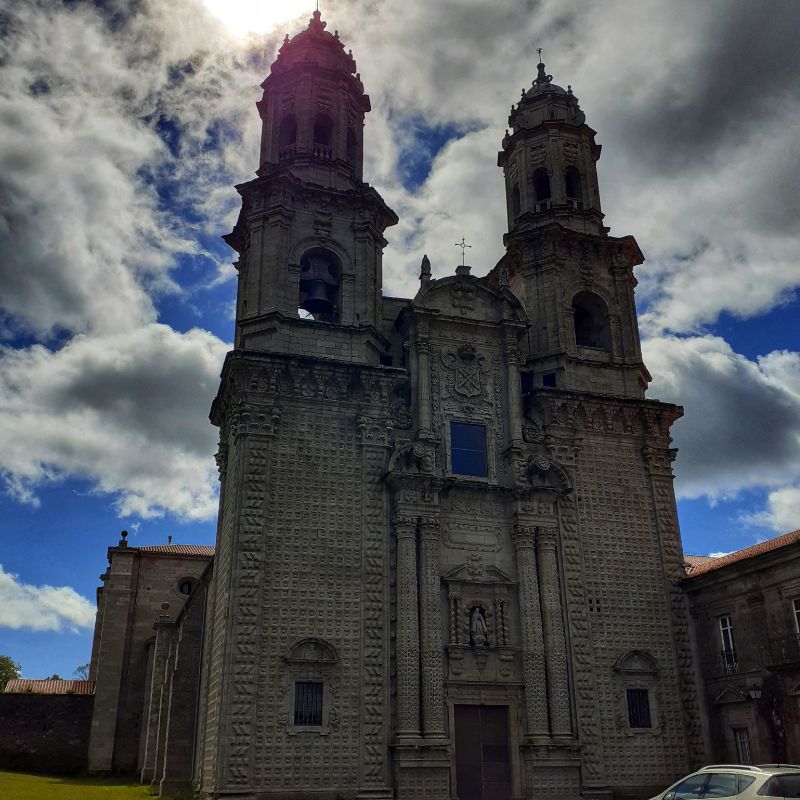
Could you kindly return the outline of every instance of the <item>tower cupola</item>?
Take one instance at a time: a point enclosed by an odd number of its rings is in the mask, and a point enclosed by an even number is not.
[[[297,177],[324,186],[347,188],[362,178],[364,114],[370,110],[370,102],[356,69],[356,63],[351,51],[345,51],[337,31],[330,34],[317,9],[305,30],[290,39],[287,35],[268,76],[262,84],[264,95],[257,105],[263,123],[260,156],[259,175],[275,167],[287,168]]]
[[[594,142],[595,132],[586,124],[585,115],[569,85],[567,89],[555,84],[541,61],[537,66],[537,75],[529,89],[523,89],[519,103],[512,107],[508,122],[511,129],[504,138],[498,160],[505,173],[509,231],[539,227],[557,222],[562,226],[588,233],[600,233],[603,229],[596,166],[602,148]]]

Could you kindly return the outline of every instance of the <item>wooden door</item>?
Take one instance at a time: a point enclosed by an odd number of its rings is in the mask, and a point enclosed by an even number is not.
[[[459,800],[511,800],[511,778],[508,727],[508,707],[501,706],[456,705],[454,709],[457,786]]]

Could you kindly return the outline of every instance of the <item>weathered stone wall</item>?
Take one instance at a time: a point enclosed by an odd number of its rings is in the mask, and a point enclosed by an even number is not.
[[[14,694],[0,693],[0,768],[50,773],[73,773],[83,771],[87,765],[87,754],[93,703],[93,696]]]

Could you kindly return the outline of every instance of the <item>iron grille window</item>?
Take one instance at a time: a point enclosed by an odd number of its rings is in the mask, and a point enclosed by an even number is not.
[[[322,725],[323,684],[321,682],[299,681],[295,683],[294,724],[298,726],[314,726],[318,727]]]
[[[733,733],[738,763],[747,764],[751,764],[751,757],[749,739],[749,733],[747,728],[733,728]]]
[[[792,601],[793,618],[794,620],[795,630],[798,635],[800,635],[800,597]]]
[[[634,688],[636,689],[627,689],[627,700],[629,724],[631,728],[652,728],[649,694],[649,689]]]
[[[451,471],[456,474],[480,477],[487,477],[486,429],[485,425],[467,423],[451,422]]]

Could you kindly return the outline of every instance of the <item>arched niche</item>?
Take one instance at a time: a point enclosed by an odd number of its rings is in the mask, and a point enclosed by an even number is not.
[[[313,153],[315,157],[325,160],[330,160],[332,153],[334,126],[333,120],[328,114],[320,112],[314,117],[313,132]]]
[[[278,147],[279,159],[284,158],[294,152],[297,139],[297,122],[296,118],[292,113],[282,118],[279,126],[278,135]]]
[[[549,208],[551,197],[551,186],[549,173],[544,167],[540,167],[533,172],[532,178],[533,190],[537,211],[542,211]]]
[[[653,657],[645,651],[636,649],[627,652],[618,659],[614,666],[614,670],[618,673],[623,674],[646,675],[657,675],[659,671],[657,663]]]
[[[572,301],[574,329],[576,346],[598,349],[611,353],[612,349],[611,331],[607,307],[603,299],[598,295],[589,291],[582,291],[575,295]]]
[[[583,203],[581,180],[580,173],[576,166],[571,165],[566,168],[564,176],[566,199],[578,208],[582,208]]]

